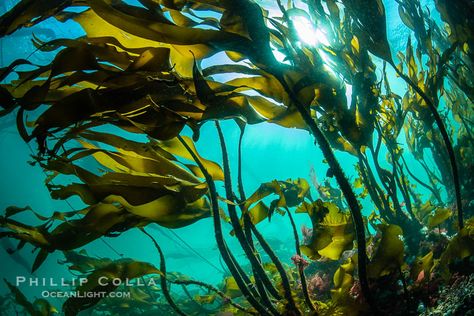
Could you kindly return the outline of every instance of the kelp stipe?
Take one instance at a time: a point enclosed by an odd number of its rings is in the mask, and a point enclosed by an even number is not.
[[[308,287],[305,274],[304,273],[304,268],[302,267],[298,267],[298,272],[300,277],[302,289],[306,305],[308,306],[311,311],[315,311],[316,310],[310,297],[308,291]],[[287,207],[286,209],[286,214],[288,215],[293,231],[295,242],[296,255],[301,257],[300,243],[297,230],[296,225],[289,209]]]
[[[285,295],[292,295],[292,291],[289,288],[289,279],[284,267],[278,257],[254,224],[249,214],[249,209],[245,207],[243,203],[247,200],[243,183],[242,174],[242,144],[245,128],[245,124],[238,120],[237,123],[241,131],[238,144],[238,189],[240,197],[240,203],[239,203],[242,213],[244,229],[246,236],[250,243],[252,240],[252,234],[254,235],[264,251],[270,258],[270,259],[275,266],[285,287]],[[315,310],[311,301],[306,301],[311,310]],[[310,298],[305,296],[305,300],[310,300]],[[222,136],[220,136],[222,141],[224,140]],[[219,135],[223,134],[220,131]],[[307,292],[307,289],[303,290]]]
[[[446,130],[446,128],[442,119],[433,103],[420,88],[411,81],[410,78],[400,71],[396,65],[391,61],[390,63],[400,77],[402,77],[423,99],[428,106],[434,117],[443,139],[449,158],[451,166],[453,181],[455,189],[456,203],[457,206],[458,226],[461,230],[464,226],[463,213],[463,209],[461,197],[461,190],[459,176],[458,166],[453,147],[452,143]],[[447,54],[446,56],[456,48],[457,44],[456,43],[442,55]]]
[[[152,241],[155,247],[158,252],[160,260],[160,276],[161,288],[166,299],[170,305],[176,313],[182,316],[187,316],[187,314],[182,311],[176,304],[170,294],[167,283],[167,274],[165,258],[162,250],[155,238],[142,228],[142,232]]]
[[[32,38],[38,54],[51,52],[54,57],[42,67],[22,58],[0,69],[0,98],[0,116],[15,115],[19,135],[26,141],[37,141],[33,162],[42,166],[48,175],[46,184],[54,199],[67,200],[75,195],[85,206],[80,210],[46,215],[27,207],[9,207],[0,218],[0,237],[19,240],[19,250],[27,243],[40,250],[33,263],[35,270],[50,263],[49,253],[63,251],[68,270],[88,279],[92,287],[73,288],[94,293],[126,290],[123,286],[101,288],[95,281],[104,275],[154,282],[156,277],[161,287],[133,288],[130,300],[94,299],[65,299],[63,311],[72,316],[88,308],[95,314],[211,314],[314,315],[415,314],[444,305],[440,289],[457,294],[455,287],[471,288],[472,282],[474,181],[473,148],[473,26],[468,1],[434,1],[442,22],[416,0],[397,0],[402,30],[410,33],[404,48],[388,43],[386,10],[381,0],[277,1],[268,12],[265,3],[245,0],[189,1],[120,1],[102,0],[72,1],[22,1],[0,18],[0,36],[7,36],[22,28],[51,23],[78,23],[86,36],[45,41],[37,37]],[[100,238],[117,238],[127,231],[156,224],[171,229],[185,227],[208,217],[220,257],[231,273],[213,285],[165,270],[166,255],[152,238],[160,258],[160,270],[148,263],[124,258],[116,260],[88,255],[82,248]],[[302,178],[261,182],[243,178],[244,129],[262,122],[309,131],[325,160],[311,168],[310,183]],[[7,281],[15,303],[32,315],[52,315],[57,310],[46,300],[29,301],[20,288]],[[221,129],[219,121],[235,120],[239,128],[236,193],[232,185],[230,170],[235,165],[229,158],[225,142],[230,143],[227,127]],[[263,222],[274,226],[273,217],[289,216],[284,225],[290,235],[283,255],[268,237]],[[202,156],[200,138],[222,158],[222,166]],[[207,138],[209,122],[217,122],[217,139]],[[300,239],[297,224],[300,215],[311,221],[311,227],[302,226]],[[293,171],[306,173],[279,151]],[[56,176],[73,179],[65,184],[51,181]],[[29,214],[35,219],[27,224],[17,218]],[[169,283],[182,286],[183,292],[168,288]],[[219,181],[223,182],[225,197],[219,195]],[[245,192],[246,187],[257,187],[250,195]],[[233,247],[227,238],[235,238],[237,248]],[[309,41],[300,26],[313,36]],[[458,314],[465,307],[459,302]],[[224,62],[217,54],[228,56]]]
[[[353,218],[357,236],[358,258],[358,271],[361,282],[362,289],[365,297],[370,304],[372,304],[372,300],[366,273],[367,259],[366,254],[366,246],[365,229],[360,206],[348,180],[334,154],[326,138],[304,106],[294,97],[294,93],[289,88],[285,82],[283,85],[291,97],[303,119],[310,128],[318,143],[347,201]]]
[[[231,203],[227,203],[228,213],[235,233],[244,251],[251,263],[254,270],[255,270],[257,279],[262,282],[266,289],[262,294],[265,295],[267,290],[277,300],[281,299],[280,295],[266,274],[254,251],[252,249],[245,235],[237,214],[235,205],[231,204],[234,202],[234,194],[232,186],[229,161],[223,133],[218,122],[215,122],[218,133],[223,159],[224,177],[224,183],[226,194],[226,199],[230,201]],[[285,295],[285,297],[288,302],[288,308],[296,312],[297,309],[293,300],[289,283],[287,279],[282,278]],[[271,305],[272,312],[278,313]],[[268,296],[264,301],[269,302]]]
[[[243,227],[244,233],[251,250],[255,255],[260,265],[262,263],[260,255],[256,249],[253,238],[252,234],[255,228],[249,215],[243,204],[247,198],[246,197],[244,188],[243,184],[242,173],[242,143],[244,135],[245,129],[245,123],[240,120],[236,120],[236,124],[239,126],[240,132],[239,140],[238,145],[238,178],[237,182],[239,197],[234,197],[238,200],[238,204],[242,214],[243,222]],[[271,302],[264,286],[258,276],[254,267],[252,267],[253,274],[256,278],[255,283],[264,303],[268,306],[273,306],[272,302]],[[260,236],[259,243],[266,243],[266,241]],[[286,277],[286,275],[281,275],[282,278]],[[267,244],[266,248],[270,248]],[[274,262],[275,265],[279,264]],[[275,258],[277,256],[272,256]]]
[[[241,273],[237,267],[235,266],[239,264],[232,258],[228,248],[224,241],[220,219],[219,210],[216,187],[215,186],[214,181],[203,165],[200,160],[185,141],[178,135],[179,140],[192,157],[200,169],[206,180],[207,185],[208,185],[211,202],[212,213],[215,231],[216,240],[221,254],[242,292],[256,310],[264,315],[268,314],[267,310],[262,304],[258,302],[253,293],[248,288],[249,282],[244,282],[243,277],[244,273]]]

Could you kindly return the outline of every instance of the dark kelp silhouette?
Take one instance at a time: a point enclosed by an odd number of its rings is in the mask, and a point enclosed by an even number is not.
[[[473,254],[473,167],[473,48],[472,5],[466,1],[434,1],[447,28],[433,20],[417,0],[398,0],[400,18],[411,32],[404,52],[396,52],[397,66],[388,42],[385,10],[381,0],[306,1],[307,10],[276,1],[281,17],[269,16],[262,6],[249,0],[139,1],[141,6],[110,0],[73,0],[39,1],[23,0],[0,18],[0,36],[6,36],[54,17],[59,23],[79,23],[86,36],[45,41],[34,36],[33,43],[39,52],[55,52],[55,56],[47,66],[20,59],[0,70],[0,116],[15,116],[18,132],[26,142],[37,141],[32,164],[38,164],[47,174],[46,184],[53,198],[65,200],[78,195],[85,208],[46,216],[29,208],[10,207],[0,219],[0,237],[19,240],[18,251],[27,243],[40,250],[31,266],[34,272],[53,251],[63,251],[70,270],[92,280],[78,291],[129,291],[132,295],[123,303],[110,298],[68,299],[62,309],[69,316],[88,308],[98,314],[211,314],[221,312],[267,315],[345,315],[412,312],[432,294],[424,290],[427,284],[444,284],[454,275],[469,273]],[[242,172],[242,142],[246,125],[266,122],[310,131],[330,168],[325,176],[336,179],[337,189],[328,180],[318,184],[314,169],[311,180],[319,196],[313,199],[309,182],[305,178],[268,181],[247,197]],[[230,273],[219,287],[166,271],[165,255],[156,239],[143,229],[153,223],[172,229],[189,225],[211,216],[219,253]],[[152,240],[160,259],[160,268],[130,259],[93,258],[78,249],[100,238],[110,238],[139,227]],[[296,248],[292,267],[279,258],[258,228],[258,223],[279,215],[288,217]],[[233,119],[241,131],[238,145],[237,186],[233,186],[225,137],[218,121]],[[222,166],[201,156],[194,145],[200,139],[200,126],[214,120],[219,139],[205,139],[222,150]],[[31,304],[17,288],[7,283],[14,296],[13,301],[31,315],[50,315],[56,311],[48,302],[39,299]],[[301,18],[326,32],[327,44],[307,45],[298,37],[295,21]],[[153,285],[142,288],[117,286],[105,287],[93,282],[103,275],[154,282],[153,274],[158,275],[160,288]],[[349,180],[335,154],[335,150],[355,157],[358,178]],[[229,225],[250,266],[244,266],[227,243],[222,225]],[[301,243],[292,213],[309,215],[313,227],[304,229]],[[394,79],[386,65],[390,64],[407,87],[404,96],[397,95],[391,85]],[[13,218],[21,212],[30,212],[42,223],[30,226]],[[202,68],[202,60],[209,60],[222,51],[231,61]],[[375,209],[368,217],[363,217],[361,201],[369,197]],[[58,176],[74,180],[69,185],[55,183]],[[172,292],[169,284],[183,287],[183,296]],[[224,181],[224,197],[216,190],[216,181]],[[181,135],[185,125],[193,131],[192,138]],[[283,63],[276,60],[275,51],[284,55]],[[432,157],[438,170],[431,169],[428,162]],[[392,304],[402,297],[408,304]],[[131,141],[129,134],[145,136]]]

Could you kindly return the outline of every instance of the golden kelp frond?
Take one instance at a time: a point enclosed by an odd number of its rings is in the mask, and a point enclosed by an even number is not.
[[[285,181],[280,181],[274,180],[271,182],[264,183],[246,200],[242,202],[242,207],[243,211],[248,213],[253,224],[256,225],[264,220],[268,218],[269,222],[275,211],[284,216],[286,210],[296,206],[303,202],[306,199],[311,199],[309,183],[304,178],[299,178],[295,180],[289,179]],[[262,201],[266,198],[277,194],[277,197],[269,203]],[[243,215],[240,220],[242,226],[244,223]],[[234,230],[232,230],[230,235],[234,235]]]
[[[63,252],[65,259],[59,262],[62,264],[69,264],[68,269],[72,271],[77,271],[83,274],[91,272],[91,271],[103,268],[111,264],[112,260],[108,258],[100,258],[90,257],[85,249],[78,251],[65,251]]]
[[[253,224],[255,225],[268,218],[272,215],[270,213],[270,209],[264,202],[260,201],[250,208],[248,212]]]
[[[71,214],[57,214],[50,218],[36,216],[47,223],[36,227],[22,224],[9,217],[27,209],[10,209],[2,220],[2,226],[8,229],[2,235],[18,239],[41,249],[34,265],[34,270],[45,260],[48,253],[57,250],[73,250],[103,236],[114,236],[133,227],[141,227],[153,222],[169,228],[176,228],[186,226],[210,215],[209,201],[204,196],[208,190],[206,185],[201,183],[192,173],[177,165],[177,158],[171,154],[170,146],[162,148],[156,143],[142,144],[116,136],[90,131],[75,135],[83,146],[65,151],[61,156],[51,157],[40,164],[49,172],[75,176],[80,181],[67,185],[56,185],[51,183],[49,187],[54,198],[66,199],[74,195],[79,196],[89,207]],[[98,175],[81,167],[77,163],[89,156],[93,156],[105,171]],[[117,151],[105,150],[86,142],[88,138],[104,145],[118,145]],[[54,228],[51,222],[55,219],[65,221]],[[219,166],[212,161],[206,162],[220,171]],[[63,220],[74,215],[82,218]]]
[[[234,298],[242,296],[242,294],[235,280],[232,276],[231,276],[224,279],[224,286],[223,290],[225,294],[231,298]]]
[[[111,195],[120,195],[129,203],[136,206],[142,204],[148,203],[164,196],[170,196],[186,203],[190,203],[197,200],[206,193],[207,188],[204,184],[196,183],[191,183],[177,179],[172,176],[151,175],[136,175],[118,172],[108,172],[101,176],[97,176],[78,166],[64,162],[56,161],[50,161],[46,166],[48,170],[73,175],[77,172],[79,180],[84,183],[74,183],[68,186],[54,185],[49,186],[53,192],[53,197],[58,198],[67,198],[73,195],[79,195],[83,201],[88,204],[93,204],[101,201]]]
[[[4,279],[4,281],[14,296],[14,299],[17,305],[23,307],[27,313],[31,316],[44,316],[57,315],[58,312],[57,309],[46,300],[44,299],[37,299],[32,303],[28,300],[24,294],[15,286],[10,283]]]
[[[79,278],[72,284],[79,286],[74,290],[86,292],[100,291],[101,287],[107,291],[112,290],[107,285],[113,282],[115,286],[115,291],[127,292],[128,295],[121,297],[102,296],[102,299],[96,303],[95,310],[100,311],[102,309],[119,313],[125,313],[142,308],[149,309],[161,304],[155,299],[161,295],[156,278],[156,274],[162,273],[153,266],[144,262],[140,262],[130,259],[122,259],[114,261],[108,258],[102,258],[90,257],[84,249],[78,252],[72,251],[64,252],[65,259],[59,263],[68,265],[69,270],[75,274],[79,272]],[[72,300],[67,304],[73,308],[79,308],[80,303],[84,306],[88,304],[86,299],[78,300]],[[89,282],[93,282],[92,289],[84,284]]]
[[[299,178],[295,180],[289,179],[285,181],[280,181],[274,180],[274,181],[262,184],[244,203],[244,209],[248,210],[254,224],[256,224],[266,218],[270,218],[275,210],[283,214],[282,209],[294,207],[300,204],[306,198],[310,198],[309,184],[305,179]],[[275,200],[271,201],[269,208],[262,200],[265,198],[274,194],[278,196]]]
[[[29,27],[41,22],[59,12],[68,6],[72,4],[72,0],[42,0],[38,1],[32,0],[23,0],[18,2],[14,8],[3,15],[0,19],[0,36],[4,36],[10,34],[23,27]]]
[[[196,208],[205,207],[201,215],[205,216],[207,203],[202,198],[207,191],[207,186],[199,181],[191,172],[180,166],[170,147],[170,143],[162,144],[158,142],[139,143],[114,135],[89,131],[77,134],[76,139],[82,143],[83,147],[72,148],[65,152],[61,157],[51,158],[43,164],[46,169],[66,175],[74,175],[83,183],[76,183],[66,186],[50,185],[54,198],[66,198],[72,195],[79,195],[85,203],[92,204],[100,201],[117,202],[133,213],[160,221],[160,207],[166,207],[166,214],[170,215],[174,212],[193,212]],[[94,157],[104,171],[99,176],[79,166],[81,160],[90,156]],[[117,151],[102,149],[82,139],[98,142],[104,145],[115,146]],[[217,177],[220,168],[215,162],[207,161],[208,166],[213,166]],[[194,165],[188,164],[188,168],[192,171]],[[147,209],[156,209],[152,213],[148,213]]]
[[[214,180],[224,180],[224,176],[222,168],[216,163],[212,161],[205,159],[199,155],[192,140],[188,137],[181,137],[191,149],[201,162]],[[157,143],[159,147],[170,154],[192,161],[194,160],[191,155],[184,146],[176,137],[172,139],[163,141],[158,141]],[[184,165],[191,170],[196,177],[204,178],[204,176],[197,166],[187,163]]]
[[[412,267],[411,266],[410,277],[415,281],[419,279],[421,280],[424,279],[429,280],[431,275],[433,266],[434,266],[433,253],[432,251],[428,252],[425,256],[416,258],[416,259]],[[421,275],[419,274],[422,273]]]
[[[174,68],[173,68],[180,76],[187,77],[192,77],[193,54],[199,60],[209,57],[217,51],[210,46],[205,44],[181,45],[176,45],[163,43],[156,41],[147,39],[127,32],[109,23],[98,15],[95,11],[90,9],[74,16],[73,20],[80,24],[89,38],[93,39],[97,38],[110,37],[116,40],[116,46],[123,50],[136,53],[145,48],[160,47],[167,48],[170,52],[170,61]],[[101,24],[101,28],[96,26]]]
[[[47,223],[56,220],[61,221],[65,221],[70,218],[78,214],[85,214],[88,210],[84,210],[64,212],[60,212],[56,211],[50,216],[45,216],[35,211],[29,206],[20,208],[15,206],[10,206],[5,209],[5,217],[7,218],[26,211],[30,212],[38,219]]]
[[[134,279],[139,278],[145,275],[154,274],[162,274],[156,267],[148,263],[136,261],[129,259],[119,259],[102,268],[95,270],[87,276],[87,282],[78,286],[76,289],[79,293],[97,293],[101,292],[108,293],[113,291],[122,283],[129,282]],[[92,295],[83,295],[83,297],[72,297],[67,299],[63,306],[63,309],[66,315],[75,315],[81,311],[97,304],[104,296],[90,294]]]
[[[7,229],[0,234],[1,237],[13,238],[25,243],[29,243],[40,250],[33,265],[33,271],[37,269],[44,261],[49,253],[58,250],[72,250],[83,246],[105,235],[112,235],[117,232],[120,233],[130,228],[137,226],[141,226],[148,223],[146,219],[136,216],[117,206],[110,204],[99,203],[89,208],[87,213],[83,218],[68,221],[61,223],[52,229],[50,225],[29,226],[9,218],[0,217],[0,226]]]
[[[357,0],[355,1],[342,1],[351,14],[351,16],[355,21],[356,34],[360,39],[364,41],[371,53],[389,62],[393,59],[392,58],[390,50],[390,46],[387,41],[385,10],[384,5],[381,0],[370,1],[366,0]]]
[[[451,217],[453,213],[450,209],[442,207],[438,207],[430,202],[428,202],[415,208],[415,214],[419,219],[422,222],[430,229],[438,227]]]
[[[133,55],[118,51],[104,39],[102,42],[88,43],[81,40],[57,41],[53,45],[66,46],[49,66],[44,66],[34,70],[21,73],[19,81],[6,87],[15,94],[16,102],[23,110],[33,110],[42,104],[49,104],[47,110],[42,113],[34,123],[35,128],[30,136],[23,135],[25,139],[36,138],[42,143],[52,129],[61,130],[78,123],[93,120],[102,124],[111,123],[130,131],[147,134],[158,139],[168,139],[176,136],[185,124],[187,119],[166,107],[171,103],[184,109],[195,108],[187,112],[199,112],[188,99],[184,89],[177,81],[176,75],[172,74],[169,62],[169,48],[148,48],[139,55]],[[28,88],[28,83],[39,83]],[[20,129],[25,130],[25,126],[19,126]],[[48,79],[40,78],[44,74]]]
[[[311,219],[313,227],[311,240],[309,244],[301,246],[301,250],[305,255],[314,260],[323,257],[338,261],[345,250],[349,250],[353,248],[354,233],[350,214],[341,211],[334,203],[318,200],[312,203],[304,202],[297,208],[296,213],[308,213]]]
[[[373,33],[380,33],[373,30],[361,32],[361,28],[370,27],[362,24],[379,23],[374,20],[369,21],[365,15],[354,10],[363,3],[352,2],[346,4],[345,10],[340,10],[335,3],[328,4],[334,15],[331,25],[332,29],[328,30],[329,46],[323,46],[318,50],[311,49],[305,52],[311,61],[309,65],[299,65],[299,72],[310,72],[305,76],[292,75],[298,79],[294,83],[294,87],[303,103],[310,103],[320,115],[317,120],[324,123],[324,130],[328,139],[335,148],[357,155],[357,149],[370,143],[376,115],[379,107],[378,102],[379,93],[376,81],[375,67],[368,52],[381,47],[370,43]],[[377,0],[366,4],[375,16],[384,16],[383,6],[377,9]],[[351,100],[347,102],[345,82],[351,85]],[[320,12],[312,19],[317,20],[329,18],[325,12]],[[331,72],[327,71],[328,65],[335,73],[344,76],[344,83]],[[386,34],[378,34],[377,41],[386,42]],[[344,14],[344,23],[339,23],[340,14]],[[391,60],[389,49],[386,55]],[[362,17],[354,18],[359,13]],[[316,12],[321,8],[315,8]],[[381,33],[385,31],[380,29]]]
[[[64,250],[70,270],[89,275],[89,284],[78,290],[97,293],[99,277],[136,278],[151,273],[160,274],[161,293],[154,287],[130,290],[132,297],[125,299],[70,298],[62,308],[68,316],[90,308],[92,313],[121,315],[217,313],[355,315],[359,313],[415,313],[419,302],[433,301],[416,292],[419,279],[435,281],[437,271],[447,278],[473,255],[470,220],[463,229],[463,214],[472,211],[472,108],[472,28],[461,0],[450,6],[443,0],[435,1],[446,26],[434,20],[418,0],[398,0],[399,15],[411,31],[404,52],[398,52],[397,68],[387,39],[386,13],[382,0],[318,0],[275,4],[281,12],[265,11],[258,2],[249,0],[139,0],[135,2],[117,0],[22,1],[0,18],[0,37],[55,17],[57,23],[78,24],[86,35],[77,39],[61,38],[46,42],[34,35],[33,44],[42,53],[56,54],[47,65],[35,65],[26,60],[17,60],[0,71],[0,117],[16,111],[18,131],[25,141],[36,140],[39,146],[33,161],[47,172],[47,186],[54,198],[64,200],[78,196],[85,205],[82,210],[42,215],[28,208],[9,208],[0,219],[0,237],[19,239],[18,249],[29,243],[39,250],[32,268],[36,270],[52,251]],[[155,223],[172,229],[189,225],[212,214],[218,249],[231,274],[225,277],[223,290],[198,281],[166,273],[165,256],[150,234],[160,256],[160,271],[143,262],[94,258],[76,250],[100,238],[117,236],[125,231]],[[242,174],[242,141],[245,124],[274,123],[284,127],[311,131],[329,167],[322,185],[312,173],[312,181],[322,200],[313,202],[305,179],[264,182],[247,199]],[[242,132],[239,140],[238,197],[234,195],[224,137],[217,122],[224,167],[201,156],[195,143],[205,122],[236,119]],[[288,212],[296,241],[295,267],[282,264],[255,225],[274,214]],[[222,218],[228,219],[219,203],[228,204],[228,218],[253,271],[249,273],[225,239]],[[302,230],[305,238],[302,246],[290,211],[309,214],[313,228]],[[359,177],[349,182],[335,149],[351,155]],[[372,199],[370,223],[379,233],[370,238],[360,207]],[[398,96],[386,65],[391,65],[407,86],[403,96]],[[459,233],[453,237],[451,197],[456,195]],[[16,219],[21,212],[30,212],[40,224],[27,225]],[[411,259],[411,279],[403,278],[405,250]],[[170,291],[167,282],[183,286],[186,298]],[[307,26],[315,42],[304,41],[299,22]],[[412,304],[394,304],[402,288]],[[208,292],[192,295],[184,287],[191,285],[205,288]],[[220,197],[214,181],[224,181],[227,196]],[[258,244],[270,260],[263,264],[258,255]],[[19,303],[29,310],[35,309],[18,294]],[[182,135],[185,127],[191,128],[193,138]],[[327,274],[309,276],[314,267]],[[334,261],[350,257],[337,268]],[[300,250],[317,263],[307,262]],[[113,283],[105,292],[119,289]],[[217,145],[210,138],[205,145]]]
[[[452,216],[453,212],[449,209],[447,208],[437,208],[434,213],[428,218],[427,226],[430,228],[438,227]]]
[[[135,313],[142,310],[150,310],[157,313],[167,307],[154,300],[160,295],[160,294],[157,288],[153,286],[134,287],[130,286],[128,287],[121,287],[116,290],[117,291],[124,289],[130,294],[130,296],[122,297],[106,297],[99,301],[94,307],[94,312],[113,312],[121,315]]]
[[[2,233],[2,237],[11,237],[30,244],[41,249],[33,266],[34,271],[45,260],[48,253],[57,250],[71,250],[83,246],[92,241],[103,236],[118,234],[133,227],[145,225],[152,222],[171,228],[175,228],[185,226],[210,215],[208,200],[202,196],[207,192],[207,186],[198,183],[188,184],[189,188],[182,187],[178,178],[169,176],[139,176],[126,173],[108,173],[100,177],[78,166],[58,160],[54,161],[50,160],[47,164],[47,170],[76,175],[85,183],[78,183],[67,186],[52,186],[53,197],[66,198],[72,195],[78,195],[91,206],[81,211],[77,211],[75,215],[83,214],[83,218],[66,221],[51,229],[50,218],[44,218],[47,223],[36,227],[22,224],[8,217],[2,217],[1,225],[8,230]]]
[[[449,24],[452,33],[450,35],[450,40],[454,42],[458,40],[461,44],[466,42],[471,44],[474,39],[474,34],[473,36],[472,30],[474,26],[469,14],[472,12],[472,5],[469,1],[465,0],[458,1],[454,3],[448,2],[445,0],[435,0],[436,6],[442,18],[445,22]],[[472,53],[471,55],[471,61],[472,59]]]
[[[329,301],[327,305],[323,305],[321,309],[321,315],[358,315],[367,310],[368,306],[362,302],[358,302],[356,297],[352,296],[354,295],[353,290],[357,281],[354,278],[354,274],[357,263],[357,254],[355,254],[348,259],[335,271],[333,278],[334,287],[331,291],[331,301]]]
[[[193,72],[194,84],[197,96],[201,102],[207,106],[206,112],[203,118],[207,119],[220,118],[229,118],[238,117],[243,119],[250,124],[254,124],[266,121],[286,127],[308,129],[302,118],[293,108],[289,107],[290,102],[287,93],[277,79],[271,74],[261,70],[235,65],[237,67],[214,66],[209,69],[205,69],[204,72],[212,74],[223,74],[234,71],[243,75],[251,73],[258,74],[258,76],[234,78],[224,83],[220,83],[215,81],[204,78],[196,64]],[[248,95],[244,92],[249,91],[256,92],[260,95]],[[290,70],[284,75],[297,74]],[[308,102],[313,98],[310,91]],[[273,102],[265,98],[270,98],[275,101]],[[276,105],[281,102],[284,104]]]
[[[403,263],[404,255],[404,246],[403,242],[400,238],[403,232],[399,226],[390,224],[379,224],[378,228],[381,238],[374,255],[371,260],[368,266],[368,276],[375,279],[379,277],[399,270]]]
[[[25,127],[20,127],[26,140],[35,137],[42,143],[50,130],[70,126],[75,123],[97,118],[135,132],[143,132],[157,139],[168,139],[176,136],[187,122],[240,117],[252,124],[266,120],[287,127],[307,128],[300,115],[292,106],[286,90],[279,81],[282,77],[294,91],[301,102],[322,105],[327,115],[336,116],[337,124],[333,130],[340,130],[346,140],[335,134],[329,139],[338,148],[356,154],[355,148],[367,143],[367,138],[373,128],[374,98],[369,100],[364,97],[367,91],[360,92],[359,104],[352,105],[355,110],[347,110],[344,91],[340,89],[340,82],[334,78],[319,64],[301,68],[311,72],[306,74],[284,66],[275,73],[276,62],[269,48],[269,33],[259,7],[247,1],[232,2],[220,1],[204,6],[222,13],[217,29],[201,29],[190,23],[184,23],[185,17],[178,11],[187,6],[187,14],[193,15],[193,9],[202,9],[202,4],[190,3],[186,6],[164,3],[144,3],[145,9],[119,2],[97,0],[86,2],[91,8],[82,12],[55,15],[62,21],[73,19],[83,27],[88,37],[76,40],[58,40],[47,43],[36,42],[41,50],[51,50],[55,47],[66,46],[52,64],[31,72],[23,73],[20,87],[25,87],[23,95],[15,86],[15,101],[28,111],[42,103],[52,104],[50,108],[41,115],[35,123],[36,127],[31,136],[26,136]],[[231,80],[223,86],[211,81],[212,89],[192,64],[210,56],[218,51],[235,52],[248,57],[259,69],[260,77],[239,78]],[[366,29],[372,29],[365,17],[358,17],[358,25]],[[246,89],[252,89],[263,96],[249,96],[243,93]],[[180,20],[182,25],[174,24],[164,13],[172,13],[171,18]],[[225,86],[235,88],[221,95],[217,92]],[[270,97],[283,106],[277,106],[263,97]],[[193,75],[194,85],[182,79]],[[214,68],[214,75],[229,70]],[[165,95],[151,92],[146,95],[145,91],[166,91]],[[380,35],[373,35],[377,43],[382,42]],[[68,115],[63,117],[58,115],[67,108]],[[264,62],[270,65],[270,70],[260,66]],[[38,80],[41,74],[46,75],[47,79]],[[248,72],[241,67],[236,73]],[[82,104],[91,104],[86,108],[78,106]],[[194,91],[195,95],[188,95],[189,91]],[[324,80],[316,79],[322,76]]]
[[[264,198],[272,194],[275,194],[279,196],[278,202],[275,202],[278,207],[285,207],[283,206],[292,207],[296,206],[299,204],[306,198],[310,196],[309,188],[309,184],[304,178],[299,178],[295,180],[289,179],[285,181],[280,181],[274,180],[274,181],[262,184],[246,201],[245,204],[247,207]]]
[[[111,195],[104,200],[108,203],[121,204],[130,213],[168,228],[178,228],[190,225],[199,220],[210,216],[210,209],[208,200],[205,198],[201,198],[193,202],[186,204],[182,202],[182,199],[177,199],[171,196],[165,196],[145,204],[137,206],[130,205],[119,196],[115,196]]]
[[[450,241],[444,252],[442,253],[440,258],[435,267],[439,272],[443,278],[448,279],[450,276],[450,266],[460,261],[473,256],[474,254],[474,219],[470,217],[470,219],[466,221],[466,226],[455,235]]]

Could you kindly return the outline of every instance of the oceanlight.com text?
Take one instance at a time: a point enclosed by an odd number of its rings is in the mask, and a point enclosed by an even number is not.
[[[46,291],[42,291],[41,296],[44,298],[107,298],[105,297],[114,298],[131,298],[131,292],[124,292],[120,291],[116,292],[108,292],[104,291],[96,292],[92,292],[70,291],[48,291],[44,290]]]

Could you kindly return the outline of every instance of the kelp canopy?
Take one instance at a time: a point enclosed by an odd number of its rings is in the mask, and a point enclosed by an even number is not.
[[[174,313],[182,315],[227,312],[238,314],[287,315],[315,314],[338,315],[416,312],[420,303],[430,307],[428,284],[444,284],[454,276],[464,275],[472,266],[474,221],[470,218],[474,209],[473,94],[474,9],[470,0],[434,1],[443,22],[435,21],[418,0],[397,0],[401,20],[411,30],[404,51],[393,51],[388,41],[385,9],[381,0],[315,0],[274,2],[271,13],[263,3],[246,0],[141,0],[134,2],[115,0],[22,0],[0,18],[0,35],[5,37],[49,19],[80,24],[85,35],[77,38],[31,39],[39,52],[54,52],[54,58],[44,66],[21,58],[0,70],[0,115],[15,116],[17,129],[24,141],[37,143],[34,160],[48,175],[46,182],[52,198],[66,200],[77,195],[85,205],[81,210],[58,212],[46,217],[28,208],[9,207],[0,218],[0,237],[19,240],[18,250],[27,243],[39,249],[31,268],[35,271],[52,252],[63,251],[70,269],[84,275],[90,282],[76,289],[81,292],[113,292],[119,286],[101,286],[97,280],[104,275],[125,279],[158,280],[145,291],[130,286],[131,296],[127,302],[93,298],[67,299],[61,309],[67,316],[88,309],[100,314]],[[319,198],[312,199],[310,183],[303,178],[263,182],[256,191],[248,195],[242,175],[242,141],[246,126],[265,122],[310,131],[338,187],[311,179]],[[230,274],[220,287],[166,271],[166,254],[145,228],[152,223],[172,229],[187,226],[211,216],[219,252]],[[159,255],[160,266],[131,259],[110,260],[91,257],[79,249],[97,239],[114,237],[129,229],[141,229],[152,241]],[[277,213],[287,217],[295,238],[294,268],[282,263],[257,226]],[[231,166],[220,121],[233,120],[241,130],[237,166]],[[18,304],[30,315],[49,315],[58,311],[43,299],[30,303],[18,288],[7,282]],[[199,140],[214,145],[222,151],[222,165],[202,157],[194,145]],[[348,179],[334,152],[342,152],[353,157],[358,178]],[[297,34],[301,20],[311,31],[324,33],[325,40],[305,41]],[[227,243],[228,237],[237,239],[251,268],[243,267]],[[313,227],[304,229],[301,242],[293,215],[307,212]],[[200,139],[200,128],[213,120],[219,139]],[[14,218],[21,212],[33,212],[39,224],[31,226]],[[182,285],[187,297],[170,292],[169,283]],[[196,285],[207,292],[193,297],[185,288]],[[101,166],[95,170],[83,167],[82,162],[92,158]],[[401,94],[391,87],[395,79],[406,85]],[[69,175],[70,184],[56,184],[54,179]],[[228,61],[218,64],[217,53],[225,53]],[[393,302],[401,300],[407,303],[394,312]],[[362,200],[371,200],[372,209],[362,209]],[[232,236],[225,236],[223,225],[232,226]],[[237,184],[232,184],[231,169],[237,169]],[[127,133],[114,133],[104,128],[112,126]],[[427,181],[420,179],[414,168],[421,169]],[[216,181],[224,184],[225,191],[216,190]],[[184,136],[185,127],[192,129],[192,137]]]

